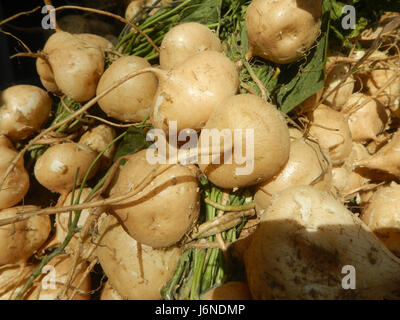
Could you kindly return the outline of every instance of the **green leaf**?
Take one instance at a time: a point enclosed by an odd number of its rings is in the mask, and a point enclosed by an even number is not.
[[[242,27],[240,37],[241,35],[241,44],[242,54],[245,55],[248,51],[248,40],[246,27],[245,23],[242,23]]]
[[[205,25],[215,24],[219,22],[219,10],[222,4],[222,0],[196,0],[191,3],[190,7],[186,9],[182,12],[180,22],[196,22],[201,23]]]
[[[326,10],[330,11],[330,19],[334,21],[340,20],[342,16],[342,12],[344,5],[344,4],[334,0],[332,1],[324,1],[324,10]]]
[[[119,159],[122,156],[133,154],[149,147],[153,143],[150,141],[146,141],[146,131],[142,128],[132,127],[127,130],[127,133],[120,144],[115,155],[114,160],[115,161]]]
[[[329,12],[324,14],[322,30],[325,30],[320,37],[317,44],[309,53],[305,61],[282,67],[283,70],[278,81],[282,84],[277,94],[277,102],[281,111],[284,113],[288,113],[298,106],[305,100],[317,92],[323,87],[325,75],[325,70],[326,54],[328,42],[329,18]]]

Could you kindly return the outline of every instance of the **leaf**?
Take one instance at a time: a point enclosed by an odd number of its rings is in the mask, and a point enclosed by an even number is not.
[[[196,22],[201,23],[207,25],[211,24],[215,24],[219,22],[219,8],[221,8],[222,0],[196,0],[192,1],[191,5],[181,13],[181,17],[180,22]]]
[[[240,33],[241,39],[241,46],[243,57],[248,51],[248,40],[246,27],[245,23],[242,23],[241,34]]]
[[[324,6],[324,12],[330,11],[330,19],[334,21],[340,20],[342,16],[342,12],[344,5],[344,4],[334,0],[330,2],[326,1],[325,0],[323,4]]]
[[[306,59],[306,62],[294,64],[282,68],[284,69],[279,80],[282,85],[277,94],[277,102],[280,108],[283,113],[288,113],[298,106],[305,100],[320,90],[324,86],[325,70],[326,54],[328,42],[329,18],[329,12],[326,12],[323,18],[324,23],[322,29],[327,31],[322,33],[315,48],[310,51]]]
[[[146,131],[142,128],[132,127],[127,130],[127,133],[121,142],[117,150],[116,154],[114,158],[114,162],[122,156],[133,154],[149,147],[153,143],[150,141],[146,141]]]

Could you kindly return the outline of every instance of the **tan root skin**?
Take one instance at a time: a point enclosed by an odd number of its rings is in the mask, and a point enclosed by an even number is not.
[[[202,300],[251,300],[251,296],[247,284],[244,282],[235,281],[231,281],[226,283],[221,286],[211,290],[206,293],[202,298]]]
[[[54,244],[61,245],[65,239],[68,233],[69,212],[65,212],[56,215],[56,230]],[[72,254],[74,251],[79,250],[79,244],[80,232],[74,234],[74,236],[66,248],[66,252]],[[91,212],[89,209],[83,209],[81,213],[77,226],[78,230],[83,228]],[[83,240],[84,247],[83,248],[82,256],[87,257],[87,253],[90,251],[91,245],[91,239],[89,235]],[[84,203],[85,200],[89,195],[92,190],[91,188],[84,188],[81,195],[79,203]],[[64,206],[70,206],[71,204],[72,192],[65,198]],[[79,193],[79,189],[76,189],[74,197],[74,204],[76,203],[77,197]],[[73,214],[72,213],[72,221],[76,215]]]
[[[109,50],[113,50],[114,46],[110,41],[103,37],[95,34],[87,33],[82,33],[78,34],[73,35],[81,40],[85,41],[88,46],[92,45],[92,46],[96,48],[100,48],[103,51]]]
[[[222,155],[220,160],[221,164],[211,164],[212,157],[209,158],[209,164],[200,163],[199,167],[209,180],[221,188],[238,188],[257,184],[263,182],[277,174],[282,168],[288,160],[290,148],[289,131],[284,118],[274,106],[266,102],[256,95],[246,94],[240,94],[226,99],[216,107],[206,125],[204,129],[219,129],[217,130],[230,129],[234,138],[234,130],[242,130],[242,155],[251,154],[250,150],[246,149],[251,145],[251,141],[246,141],[246,129],[254,130],[254,159],[250,159],[254,164],[254,170],[249,174],[237,175],[236,169],[240,168],[244,168],[246,164],[238,165],[235,161],[234,151],[232,154],[232,164],[225,163]],[[213,149],[211,138],[209,143],[210,149],[213,153],[222,152],[229,146],[225,146],[221,138],[221,145]],[[204,131],[200,134],[200,149],[206,138]]]
[[[154,249],[144,245],[140,245],[131,237],[127,234],[117,220],[111,216],[102,216],[99,228],[99,234],[104,234],[104,236],[98,240],[99,245],[96,250],[96,254],[104,271],[108,278],[112,287],[116,289],[124,299],[135,300],[157,300],[161,299],[160,290],[171,278],[182,252],[178,247],[172,247],[168,249]],[[142,249],[138,251],[138,245]]]
[[[367,95],[372,96],[382,103],[386,107],[392,108],[399,105],[400,101],[399,97],[400,95],[400,79],[398,59],[389,65],[383,61],[390,58],[386,53],[378,50],[376,50],[370,55],[368,62],[363,63],[362,67],[366,70],[356,73],[362,81],[362,85]],[[365,50],[355,51],[353,55],[354,58],[359,59],[365,55]],[[382,90],[380,89],[384,87],[386,87]],[[378,93],[381,90],[379,94]]]
[[[29,175],[25,168],[23,159],[20,159],[17,163],[15,167],[6,178],[4,183],[0,192],[0,209],[9,208],[17,204],[24,198],[27,193],[29,189],[30,185]],[[0,152],[2,156],[0,159],[0,174],[3,176],[10,165],[18,153],[14,148],[12,144],[8,138],[2,135],[0,138]]]
[[[39,183],[51,191],[61,193],[71,191],[74,183],[74,179],[76,172],[79,166],[79,173],[77,181],[77,187],[81,183],[89,167],[98,154],[87,146],[75,143],[64,143],[53,146],[46,150],[44,154],[40,156],[35,165],[34,170],[35,176]],[[90,173],[89,178],[94,176],[99,165],[96,165]]]
[[[339,83],[344,79],[350,69],[349,65],[345,63],[335,63],[335,57],[330,57],[331,61],[331,67],[328,62],[326,67],[329,72],[325,81],[324,90],[324,94],[330,95],[324,100],[324,104],[325,104],[331,107],[336,111],[340,111],[349,98],[352,94],[354,89],[354,85],[355,81],[352,75],[346,78],[345,82],[338,87]],[[336,90],[330,94],[331,90]]]
[[[43,285],[44,284],[43,279],[46,275],[46,274],[40,276],[34,281],[37,285],[34,289],[30,291],[25,300],[56,300],[58,293],[67,280],[70,269],[72,268],[73,260],[68,254],[56,256],[46,265],[55,267],[55,273],[56,289],[44,288]],[[90,275],[87,275],[83,280],[82,284],[77,288],[82,292],[77,292],[72,300],[90,300],[91,282]],[[81,261],[77,266],[71,282],[72,287],[77,287],[87,267],[87,263]],[[73,294],[73,289],[68,289],[65,296],[69,297]]]
[[[359,188],[368,182],[367,178],[363,176],[355,166],[355,164],[357,161],[365,159],[369,157],[369,154],[365,147],[362,144],[353,142],[352,152],[351,153],[342,166],[333,168],[332,172],[333,174],[333,185],[336,189],[341,195],[346,195],[351,192]]]
[[[133,2],[132,0],[126,8],[125,13],[125,18],[129,21],[131,21],[142,9],[145,4],[145,1],[143,0],[134,0]]]
[[[313,44],[320,32],[322,9],[322,5],[320,0],[299,0],[295,1],[289,0],[278,1],[274,0],[253,0],[247,10],[246,19],[247,34],[249,39],[250,53],[261,57],[276,63],[285,64],[295,61],[302,57]]]
[[[84,102],[89,100],[95,96],[98,82],[104,70],[104,49],[98,45],[104,46],[97,40],[91,41],[87,39],[83,39],[69,33],[60,31],[52,35],[47,42],[42,52],[48,56],[48,62],[40,58],[37,61],[37,70],[42,82],[46,89],[56,94],[63,93],[73,100],[79,102]]]
[[[394,182],[390,186],[386,186],[379,189],[369,200],[367,207],[362,212],[362,219],[370,228],[382,241],[389,249],[397,255],[400,255],[400,186]]]
[[[180,165],[175,165],[154,179],[152,183],[136,196],[131,198],[132,202],[127,205],[115,207],[115,211],[127,231],[133,238],[141,243],[155,248],[168,247],[175,244],[182,239],[187,232],[193,227],[199,215],[200,207],[200,191],[195,174],[187,167]],[[156,164],[151,166],[146,156],[147,151],[143,150],[131,156],[127,162],[117,174],[110,192],[110,196],[120,196],[126,194],[153,170],[161,166],[167,166]]]
[[[400,260],[393,255],[364,223],[337,200],[328,194],[309,186],[295,186],[275,195],[271,204],[261,217],[261,222],[254,235],[245,257],[245,264],[249,288],[254,299],[380,299],[398,294],[400,282]],[[342,268],[348,265],[354,266],[356,273],[356,290],[344,290],[342,286]]]
[[[379,101],[371,98],[361,93],[355,93],[350,96],[344,106],[342,112],[348,116],[348,122],[353,141],[358,142],[367,142],[373,139],[376,139],[379,134],[383,132],[388,121],[388,117],[384,107]]]
[[[344,115],[321,103],[314,111],[311,118],[310,135],[318,139],[319,144],[324,148],[329,150],[330,155],[333,165],[341,165],[349,155],[352,147],[352,138],[350,128]]]
[[[225,99],[233,95],[237,92],[239,85],[239,79],[237,70],[235,64],[222,53],[213,51],[205,51],[195,55],[188,59],[182,64],[167,72],[160,70],[157,74],[159,81],[159,86],[151,108],[151,122],[155,128],[162,129],[168,134],[168,129],[169,121],[177,121],[178,131],[189,128],[196,130],[202,129],[205,125],[215,107]]]
[[[27,220],[12,224],[0,227],[0,267],[7,264],[24,263],[32,256],[34,252],[42,246],[49,236],[51,229],[50,220],[49,216],[36,216]],[[2,219],[16,217],[21,210],[24,211],[39,209],[39,207],[33,206],[26,206],[22,207],[17,207],[0,210],[0,218]]]
[[[110,281],[107,281],[105,284],[100,297],[100,300],[109,300],[107,301],[116,300],[123,300],[123,299],[119,293],[111,286]]]
[[[280,173],[259,186],[255,194],[254,199],[257,208],[266,208],[273,194],[295,185],[309,185],[314,182],[314,187],[323,191],[328,191],[332,186],[332,166],[328,152],[319,147],[317,143],[301,138],[291,140],[289,159],[285,166]]]
[[[378,170],[389,174],[398,178],[400,178],[400,133],[398,130],[389,142],[380,149],[375,154],[368,158],[355,162],[355,166],[362,168],[366,168],[372,170]]]
[[[214,51],[221,52],[223,51],[221,43],[218,37],[207,27],[201,24],[193,22],[183,23],[172,28],[164,37],[160,47],[160,67],[165,70],[169,70],[179,66],[189,58],[198,53],[204,51]]]
[[[393,132],[384,131],[383,133],[377,136],[377,138],[366,145],[366,148],[368,152],[370,155],[374,155],[377,152],[385,145],[390,141],[394,134]]]
[[[137,76],[127,81],[112,91],[99,101],[99,106],[108,116],[124,122],[139,122],[144,120],[150,114],[150,107],[153,101],[157,88],[158,82],[156,77],[151,73],[146,73]],[[99,82],[97,89],[97,94],[99,94],[107,89],[117,82],[123,77],[152,66],[146,60],[140,57],[132,56],[124,56],[115,61],[103,74]]]
[[[85,132],[80,138],[79,143],[87,146],[94,151],[99,153],[104,151],[108,144],[112,142],[116,137],[116,131],[112,127],[102,124],[101,124]],[[105,170],[106,170],[112,165],[114,156],[116,151],[116,145],[114,144],[106,150],[102,156],[101,161],[100,167]]]
[[[390,85],[383,90],[376,98],[385,106],[389,106],[400,103],[400,77],[399,70],[377,69],[369,72],[368,76],[364,78],[364,84],[367,89],[368,95],[376,95],[379,90],[386,84],[388,80],[395,76],[397,71],[397,77],[392,81]]]
[[[24,284],[28,279],[34,270],[34,266],[30,265],[24,265],[22,266],[16,265],[5,268],[0,269],[0,300],[10,300],[10,298],[14,298],[16,293],[22,288]]]
[[[50,97],[45,91],[38,87],[29,85],[16,85],[6,89],[2,94],[0,98],[0,133],[15,141],[22,140],[28,137],[34,133],[40,130],[41,126],[46,122],[50,115],[52,101]]]

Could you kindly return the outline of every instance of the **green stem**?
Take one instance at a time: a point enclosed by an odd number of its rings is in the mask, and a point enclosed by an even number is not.
[[[161,290],[162,297],[166,300],[174,300],[174,292],[176,289],[177,284],[178,284],[181,279],[183,274],[184,274],[185,268],[188,263],[191,254],[191,250],[186,250],[179,260],[177,268],[174,274],[172,279],[169,281],[168,285]]]
[[[169,10],[165,13],[164,14],[160,14],[160,16],[150,19],[141,26],[142,29],[147,28],[164,19],[173,15],[179,11],[180,9],[184,7],[191,2],[191,0],[187,0],[175,8],[171,10]]]
[[[193,280],[194,269],[193,268],[193,254],[189,266],[187,276],[184,278],[182,283],[180,287],[179,293],[177,296],[177,300],[189,300],[190,298],[190,294],[192,286]]]
[[[205,262],[206,250],[202,249],[198,250],[195,250],[194,255],[194,274],[193,281],[190,294],[190,300],[199,300],[200,298],[200,292],[202,276],[202,272],[204,263]]]

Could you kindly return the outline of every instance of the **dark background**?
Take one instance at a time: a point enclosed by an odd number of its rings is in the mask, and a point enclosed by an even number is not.
[[[32,58],[20,57],[10,60],[10,56],[16,53],[25,51],[23,47],[13,38],[0,32],[0,90],[3,90],[12,85],[19,84],[28,84],[41,86],[39,78],[36,73],[35,60]],[[52,34],[53,30],[45,30],[41,28],[41,23],[44,16],[39,8],[39,10],[29,15],[23,15],[5,25],[0,27],[3,30],[11,33],[20,39],[34,52],[42,49],[48,37]],[[64,5],[78,5],[107,10],[124,16],[124,0],[83,0],[79,1],[53,0],[53,6],[58,7]],[[34,0],[0,0],[0,21],[23,11],[28,11],[40,6],[44,6],[44,1]],[[74,10],[64,10],[57,13],[57,20],[66,15],[76,14],[93,17],[111,24],[115,27],[115,36],[118,37],[119,30],[122,30],[122,24],[110,18]]]

